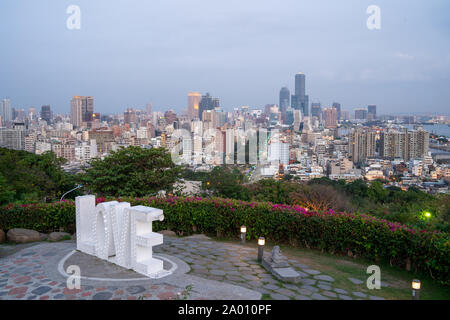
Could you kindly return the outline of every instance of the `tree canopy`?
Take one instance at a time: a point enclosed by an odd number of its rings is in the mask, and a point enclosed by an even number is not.
[[[57,157],[53,152],[47,152],[41,155],[38,155],[23,151],[12,150],[4,148],[0,148],[0,204],[15,202],[26,202],[49,201],[57,199],[65,192],[71,189],[76,185],[73,177],[62,170],[61,166],[65,160]]]
[[[171,191],[181,171],[181,169],[174,164],[169,153],[163,148],[158,148],[146,149],[139,147],[130,146],[111,153],[103,159],[95,159],[90,162],[91,167],[83,174],[78,175],[80,182],[84,185],[84,189],[99,196],[135,196],[139,197],[153,195],[162,190],[167,191]]]

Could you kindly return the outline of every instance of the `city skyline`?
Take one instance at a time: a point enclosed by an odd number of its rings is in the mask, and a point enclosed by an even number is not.
[[[207,5],[206,1],[154,3],[137,2],[132,9],[126,2],[76,1],[82,12],[81,30],[67,30],[66,25],[66,9],[70,2],[30,1],[17,2],[6,0],[1,3],[0,14],[4,48],[0,54],[4,76],[0,80],[0,97],[11,97],[12,107],[25,109],[49,104],[56,113],[65,113],[73,95],[95,96],[97,110],[101,113],[119,113],[129,107],[142,108],[151,100],[154,110],[174,109],[178,113],[187,108],[186,94],[190,91],[209,93],[220,99],[222,108],[228,111],[243,105],[262,108],[267,104],[278,103],[280,87],[287,86],[292,94],[296,91],[292,77],[299,71],[308,76],[306,90],[310,102],[321,102],[324,107],[338,100],[348,110],[373,104],[378,106],[379,113],[432,111],[436,113],[447,113],[450,92],[446,89],[450,83],[449,24],[445,17],[450,5],[447,1],[422,2],[418,1],[376,1],[382,11],[382,26],[380,30],[369,30],[366,26],[368,1],[349,1],[344,4],[325,1],[319,5],[311,3],[254,1],[218,3]]]

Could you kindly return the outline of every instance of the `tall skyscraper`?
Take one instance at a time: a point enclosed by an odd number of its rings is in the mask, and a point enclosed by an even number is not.
[[[363,108],[358,108],[354,110],[355,114],[355,119],[360,120],[366,120],[367,118],[367,110]]]
[[[152,103],[147,103],[146,107],[146,111],[147,115],[151,115],[152,113]]]
[[[83,97],[82,112],[82,116],[83,122],[88,122],[86,123],[92,122],[92,117],[94,112],[93,97],[91,96],[87,97]]]
[[[81,127],[82,121],[82,97],[76,96],[74,96],[71,101],[70,120],[70,121],[73,126],[78,128]]]
[[[337,112],[337,117],[338,121],[341,120],[341,104],[336,102],[335,101],[332,105],[333,108],[336,108]]]
[[[285,115],[286,113],[285,120],[285,124],[290,126],[294,124],[294,109],[290,107],[289,106],[286,110]]]
[[[84,122],[88,124],[92,122],[94,110],[93,101],[93,96],[74,96],[71,101],[71,123],[76,127],[81,127]]]
[[[2,119],[3,125],[5,122],[9,122],[12,121],[12,110],[11,106],[10,99],[6,98],[0,102],[0,115]]]
[[[328,128],[337,128],[337,109],[335,108],[325,108],[323,114],[324,112],[325,127]]]
[[[51,122],[51,110],[50,105],[43,105],[41,108],[41,119],[46,121],[47,124],[50,124]]]
[[[199,107],[201,99],[202,101],[202,97],[201,93],[197,92],[189,92],[188,95],[188,114],[191,119],[200,118],[199,111]]]
[[[199,114],[200,120],[202,120],[203,112],[204,111],[208,110],[212,110],[215,108],[220,108],[219,98],[212,98],[208,92],[204,97],[203,95],[199,104]]]
[[[134,109],[132,108],[127,108],[125,112],[124,113],[124,123],[127,124],[131,124],[129,125],[135,124],[137,119],[136,117],[136,113]]]
[[[317,117],[319,120],[322,119],[322,114],[321,103],[312,103],[311,106],[311,116],[313,117]]]
[[[281,88],[279,96],[279,105],[280,111],[281,113],[285,113],[288,108],[289,106],[290,108],[290,92],[288,88],[286,87],[282,87],[284,88]]]
[[[374,120],[376,119],[377,109],[376,105],[369,105],[368,108],[368,115],[371,115],[371,119]]]
[[[306,79],[305,75],[302,73],[298,73],[295,77],[295,95],[292,95],[291,100],[292,98],[291,104],[293,108],[297,110],[301,110],[303,116],[309,116],[309,97],[306,93],[305,83]]]

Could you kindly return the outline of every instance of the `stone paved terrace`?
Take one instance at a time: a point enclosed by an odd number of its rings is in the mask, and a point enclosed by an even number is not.
[[[66,279],[57,268],[64,257],[75,249],[75,244],[72,240],[58,243],[42,242],[27,246],[16,252],[0,259],[0,300],[19,299],[44,300],[49,299],[163,299],[222,299],[240,299],[316,300],[340,299],[344,300],[361,299],[381,299],[380,297],[370,296],[360,292],[348,292],[333,285],[334,279],[318,270],[314,270],[295,260],[289,260],[290,265],[301,274],[302,280],[299,284],[283,283],[271,275],[256,261],[257,249],[247,246],[214,241],[201,235],[182,238],[165,236],[163,245],[154,248],[154,254],[171,258],[178,266],[178,273],[161,279],[144,280],[132,271],[121,268],[108,262],[103,262],[108,265],[100,266],[100,270],[113,270],[116,277],[125,277],[124,281],[97,281],[82,279],[80,290],[69,290],[66,286]],[[67,262],[76,263],[77,256],[83,253],[75,253]],[[0,251],[6,252],[8,245],[0,245]],[[191,292],[186,291],[187,285],[193,285]]]

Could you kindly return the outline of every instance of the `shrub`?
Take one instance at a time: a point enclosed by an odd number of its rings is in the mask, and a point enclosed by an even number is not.
[[[204,199],[196,197],[182,198],[176,197],[152,198],[123,198],[118,201],[127,201],[134,205],[146,205],[164,209],[165,221],[154,223],[154,230],[170,229],[181,235],[187,235],[195,232],[228,237],[238,237],[240,225],[247,225],[247,239],[255,239],[262,235],[269,240],[280,243],[295,244],[334,253],[345,254],[349,251],[356,255],[373,260],[381,259],[403,267],[407,261],[411,261],[412,269],[420,273],[425,273],[449,286],[449,253],[450,240],[447,233],[413,229],[408,226],[367,215],[357,215],[332,211],[320,212],[312,212],[298,206],[279,205],[268,202],[248,202],[217,198]],[[6,230],[16,227],[30,228],[43,232],[58,230],[61,226],[67,231],[73,231],[75,224],[75,210],[73,202],[32,205],[9,205],[0,209],[0,228]],[[96,202],[107,201],[103,197]]]

